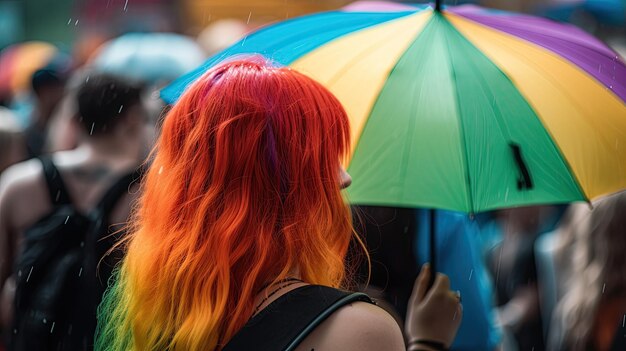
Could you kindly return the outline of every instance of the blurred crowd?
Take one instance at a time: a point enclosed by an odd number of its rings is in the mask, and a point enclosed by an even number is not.
[[[252,28],[242,20],[221,20],[202,31],[194,38],[180,34],[147,32],[125,34],[112,38],[91,36],[89,41],[77,41],[73,51],[63,50],[50,43],[31,41],[5,47],[0,56],[0,270],[0,329],[2,336],[0,347],[11,338],[17,274],[16,266],[23,243],[20,233],[31,227],[49,211],[58,196],[46,191],[45,168],[38,158],[51,157],[75,206],[86,211],[92,208],[117,179],[142,165],[159,134],[159,125],[168,108],[159,97],[159,90],[177,77],[201,64],[205,59],[244,36]],[[541,206],[495,211],[474,216],[437,210],[440,270],[450,277],[453,289],[463,292],[464,316],[453,350],[626,350],[623,337],[626,333],[626,193],[621,193],[592,204]],[[362,206],[354,208],[357,230],[363,236],[371,254],[371,273],[366,266],[359,270],[363,289],[383,300],[383,305],[402,323],[415,277],[421,264],[427,261],[428,210]],[[604,14],[600,7],[570,11],[560,7],[537,7],[544,13],[572,21],[601,36],[623,55],[626,44],[623,17],[616,13]],[[125,223],[136,195],[132,192],[117,203],[108,220],[110,224]]]

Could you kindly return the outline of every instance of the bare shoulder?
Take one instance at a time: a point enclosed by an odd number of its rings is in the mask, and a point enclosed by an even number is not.
[[[395,320],[384,310],[374,305],[363,302],[356,302],[345,306],[334,313],[310,334],[297,349],[300,350],[331,350],[358,351],[377,350],[400,351],[405,349],[402,333]]]
[[[32,159],[14,165],[6,169],[0,177],[0,223],[5,229],[12,228],[17,230],[34,221],[48,210],[49,205],[47,199],[47,194],[45,181],[43,175],[43,168],[40,162],[36,159]]]
[[[0,177],[0,200],[13,195],[11,194],[23,192],[23,190],[28,189],[35,184],[41,182],[43,169],[40,162],[36,159],[31,159],[13,165],[5,170]]]

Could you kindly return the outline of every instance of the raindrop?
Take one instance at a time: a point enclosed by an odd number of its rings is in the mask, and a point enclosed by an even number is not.
[[[249,24],[251,17],[252,12],[250,11],[249,15],[247,19],[246,24]]]
[[[606,286],[606,282],[605,284],[604,282],[602,290],[602,294],[604,294]]]
[[[46,324],[47,322],[46,318],[43,318],[43,323]]]
[[[118,111],[118,114],[120,114],[122,110],[124,105],[121,105]]]
[[[124,8],[124,12],[128,11],[127,10],[128,2],[128,0],[126,0],[125,3]]]
[[[27,277],[26,282],[28,282],[32,273],[34,266],[31,266],[31,268]]]
[[[18,277],[21,277],[22,276],[22,272],[20,269],[18,272]]]
[[[608,87],[611,89],[613,89],[613,86],[611,85]]]
[[[62,191],[58,190],[56,195],[55,202],[58,202],[60,197],[61,192]]]
[[[17,334],[17,329],[13,329],[13,333],[16,334]]]
[[[626,325],[626,313],[623,318],[623,322],[622,327],[625,327]]]
[[[90,77],[89,74],[86,78],[85,82],[89,82]]]
[[[96,122],[92,123],[91,130],[90,131],[90,135],[92,135],[95,124],[95,123]]]
[[[472,268],[470,272],[469,279],[467,280],[471,280],[473,274],[473,270]]]
[[[159,169],[158,174],[161,174],[163,170],[163,166],[162,165]]]
[[[78,18],[77,20],[76,20],[74,25],[77,26],[79,22]]]
[[[55,321],[54,323],[53,321],[52,326],[50,330],[50,333],[53,333],[54,328],[55,324]]]
[[[68,224],[67,223],[70,217],[69,214],[66,218],[65,222],[64,223],[64,224]]]
[[[80,247],[84,247],[84,241],[81,241],[80,246]]]
[[[79,271],[79,272],[78,276],[80,277],[82,273],[83,269],[83,267],[81,267]]]
[[[72,19],[70,18],[69,17],[67,24],[68,25],[71,23]]]
[[[502,251],[503,251],[500,247],[500,250],[498,262],[496,274],[496,280],[495,278],[496,285],[499,281],[499,277],[501,265],[502,255]]]
[[[404,233],[405,235],[408,231],[408,228],[410,227],[406,226],[404,228]]]

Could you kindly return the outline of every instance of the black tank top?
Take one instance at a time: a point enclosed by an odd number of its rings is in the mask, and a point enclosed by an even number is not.
[[[281,296],[252,318],[244,326],[224,347],[222,351],[242,351],[246,350],[267,351],[292,351],[320,324],[334,312],[343,306],[358,301],[373,303],[369,297],[362,293],[354,293],[318,285],[307,285],[295,289]]]

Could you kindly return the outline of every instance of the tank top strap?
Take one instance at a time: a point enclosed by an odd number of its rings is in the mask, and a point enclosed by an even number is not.
[[[355,293],[318,285],[307,285],[291,291],[281,296],[252,318],[244,326],[224,347],[222,351],[241,351],[246,350],[269,351],[292,351],[318,326],[335,311],[348,304],[359,301],[374,303],[369,297],[362,293]]]

